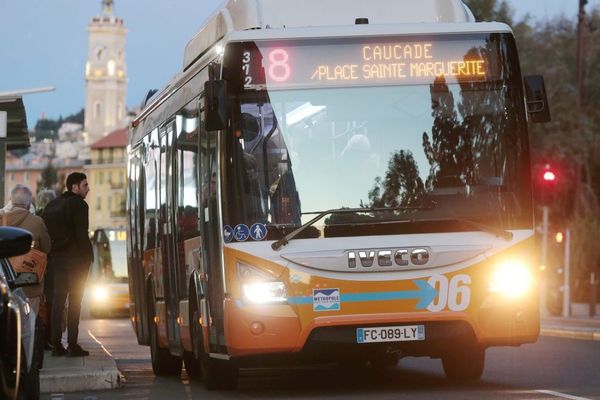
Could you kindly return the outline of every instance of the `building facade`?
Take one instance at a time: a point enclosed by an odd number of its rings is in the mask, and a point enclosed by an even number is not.
[[[66,178],[70,173],[82,171],[84,167],[83,161],[76,159],[54,159],[51,161],[46,157],[37,157],[30,154],[23,157],[15,157],[9,153],[7,157],[7,161],[5,177],[5,204],[10,198],[10,194],[15,185],[19,184],[23,184],[29,187],[32,191],[34,195],[34,202],[37,193],[43,189],[52,189],[59,193],[65,190]],[[42,174],[49,164],[50,162],[55,171],[58,182],[52,187],[45,187],[42,182]]]
[[[123,20],[113,15],[113,0],[102,0],[102,15],[94,16],[88,27],[88,52],[85,75],[86,79],[86,95],[84,129],[84,138],[88,144],[95,143],[109,133],[126,125],[127,112],[126,107],[127,74],[125,56],[125,48],[127,32]]]
[[[90,191],[86,199],[89,205],[90,231],[100,228],[120,228],[125,227],[126,205],[126,163],[127,129],[118,129],[91,145],[91,163],[85,166],[85,170],[90,187]]]

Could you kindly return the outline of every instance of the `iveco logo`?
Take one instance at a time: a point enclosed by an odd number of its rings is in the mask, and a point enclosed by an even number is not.
[[[407,266],[411,265],[420,266],[427,264],[429,260],[429,253],[427,249],[421,248],[408,249],[404,248],[395,250],[357,250],[348,252],[348,268],[355,268],[359,266],[367,268],[377,265],[383,267],[395,265],[400,266]]]

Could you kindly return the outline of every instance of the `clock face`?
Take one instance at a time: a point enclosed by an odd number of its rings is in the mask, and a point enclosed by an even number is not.
[[[96,60],[100,61],[101,60],[105,57],[106,51],[106,47],[104,46],[97,46],[94,50],[94,55],[96,59]]]

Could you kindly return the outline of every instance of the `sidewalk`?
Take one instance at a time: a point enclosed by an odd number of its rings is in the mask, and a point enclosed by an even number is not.
[[[117,368],[115,361],[108,351],[87,332],[80,332],[80,345],[91,353],[89,357],[53,357],[50,350],[44,353],[44,362],[43,367],[40,371],[40,383],[41,393],[61,393],[79,391],[115,389],[120,386],[122,378]]]
[[[591,340],[600,341],[600,312],[600,305],[597,305],[597,315],[592,318],[589,317],[587,304],[581,304],[573,303],[571,309],[571,316],[567,318],[559,316],[542,315],[541,320],[541,335],[586,340]]]

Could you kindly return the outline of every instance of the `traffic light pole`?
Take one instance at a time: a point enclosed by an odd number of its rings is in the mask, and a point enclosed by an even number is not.
[[[565,232],[564,251],[564,261],[563,272],[564,278],[562,290],[563,292],[563,317],[567,318],[570,317],[570,237],[571,239],[570,229],[567,228]]]
[[[543,276],[543,280],[541,283],[541,290],[540,297],[541,311],[543,315],[548,315],[549,311],[547,307],[548,279],[547,262],[548,234],[549,206],[543,205],[542,208],[542,237],[541,260],[541,270],[544,271]]]
[[[549,206],[545,205],[542,208],[542,238],[541,261],[541,265],[543,270],[547,270],[547,262],[548,242],[548,238],[549,210]]]

